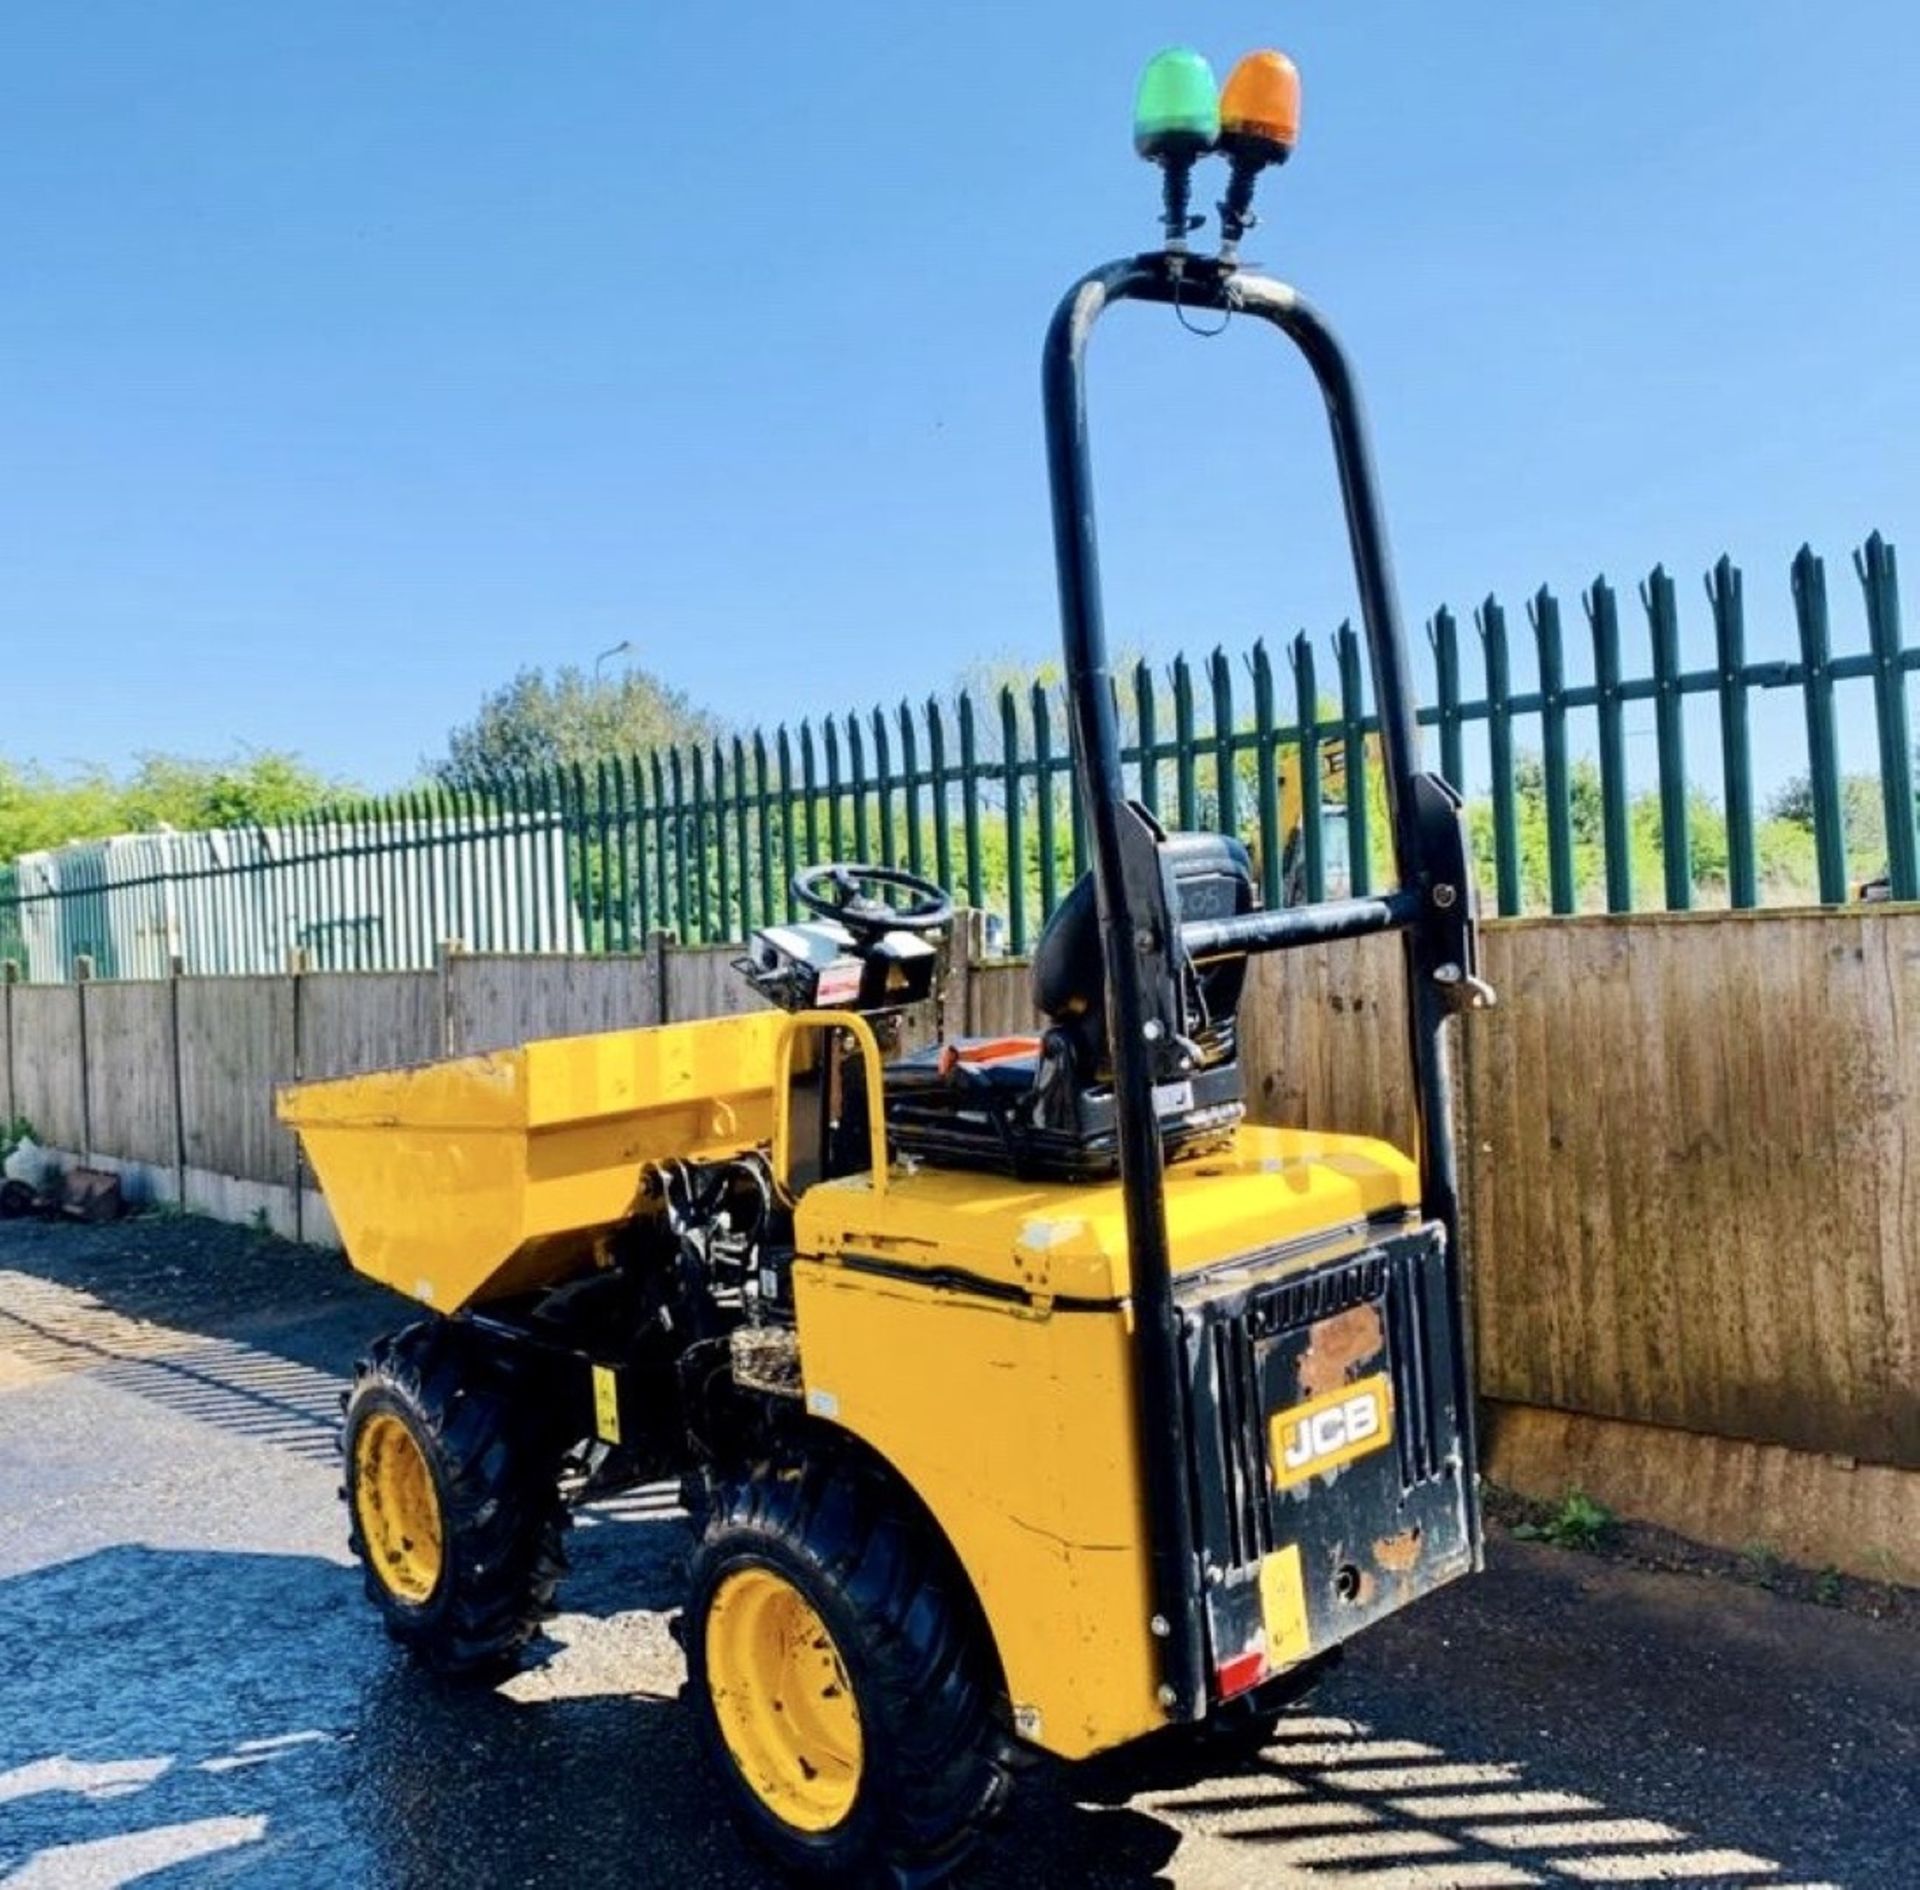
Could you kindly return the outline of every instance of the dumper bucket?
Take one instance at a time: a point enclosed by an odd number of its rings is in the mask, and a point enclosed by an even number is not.
[[[773,1012],[536,1042],[508,1051],[288,1087],[276,1095],[278,1118],[298,1132],[354,1269],[442,1311],[551,1284],[592,1264],[596,1242],[637,1211],[645,1164],[666,1158],[713,1159],[767,1142],[772,1135],[775,1053],[789,1020]]]

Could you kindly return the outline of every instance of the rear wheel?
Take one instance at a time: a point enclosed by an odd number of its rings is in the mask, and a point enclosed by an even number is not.
[[[711,1756],[747,1832],[789,1872],[815,1882],[935,1882],[970,1852],[1008,1792],[994,1666],[976,1615],[942,1544],[916,1519],[900,1512],[879,1480],[810,1466],[793,1472],[766,1470],[719,1489],[693,1562],[686,1635],[691,1697]]]
[[[515,1373],[445,1321],[429,1321],[378,1340],[357,1367],[342,1433],[351,1548],[364,1564],[366,1589],[392,1636],[439,1673],[491,1680],[513,1669],[524,1646],[550,1614],[564,1562],[561,1540],[568,1516],[559,1491],[559,1446],[545,1434],[532,1400],[516,1393]]]

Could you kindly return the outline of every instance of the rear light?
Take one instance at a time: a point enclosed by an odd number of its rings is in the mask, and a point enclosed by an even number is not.
[[[1256,1648],[1217,1665],[1215,1677],[1217,1692],[1222,1699],[1232,1697],[1247,1690],[1258,1683],[1268,1671],[1265,1650]]]

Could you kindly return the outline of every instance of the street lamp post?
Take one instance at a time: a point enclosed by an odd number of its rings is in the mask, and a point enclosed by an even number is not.
[[[595,658],[594,677],[596,686],[600,679],[602,667],[610,658],[630,652],[634,647],[630,639],[623,640],[600,654]]]

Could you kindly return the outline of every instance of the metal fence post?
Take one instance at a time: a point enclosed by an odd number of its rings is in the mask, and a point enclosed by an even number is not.
[[[1043,925],[1051,916],[1057,903],[1056,836],[1056,806],[1049,706],[1045,687],[1037,682],[1031,686],[1030,695],[1036,781],[1036,832],[1039,860],[1040,919]]]
[[[1865,593],[1872,657],[1882,795],[1885,814],[1890,892],[1896,901],[1920,898],[1920,864],[1916,844],[1913,756],[1894,549],[1876,530],[1855,558],[1855,568]]]
[[[1625,913],[1633,908],[1632,871],[1623,703],[1621,687],[1617,599],[1605,576],[1598,576],[1582,598],[1594,643],[1603,831],[1608,911]]]
[[[754,838],[756,842],[759,889],[757,911],[759,924],[766,927],[777,922],[775,877],[773,860],[772,815],[769,786],[769,757],[763,732],[755,730],[752,739],[753,771],[753,797],[756,819]]]
[[[1318,691],[1315,658],[1310,639],[1301,632],[1290,647],[1294,671],[1301,791],[1300,797],[1303,869],[1306,900],[1311,903],[1325,899],[1325,874],[1322,789],[1318,731]]]
[[[1792,586],[1803,665],[1803,688],[1808,737],[1809,779],[1821,904],[1843,904],[1847,896],[1847,872],[1831,662],[1830,627],[1823,561],[1804,544],[1792,565]]]
[[[934,843],[934,876],[940,885],[951,892],[955,885],[950,818],[950,794],[944,721],[938,699],[930,696],[924,705],[928,742],[928,767]]]
[[[751,847],[752,839],[752,790],[749,783],[745,747],[737,735],[731,739],[731,758],[738,889],[739,938],[744,940],[754,926],[751,890],[754,878]]]
[[[849,771],[852,797],[854,858],[864,861],[872,857],[869,821],[869,798],[862,727],[858,715],[849,715],[847,719]]]
[[[1019,773],[1019,734],[1014,693],[1011,687],[1002,687],[1000,702],[1003,751],[1002,766],[1007,873],[1009,947],[1016,955],[1026,949],[1026,877],[1023,812]]]
[[[1657,565],[1640,591],[1641,601],[1648,616],[1656,687],[1655,707],[1661,817],[1661,841],[1666,905],[1669,910],[1684,911],[1692,907],[1692,862],[1682,703],[1679,688],[1680,670],[1677,610],[1674,585],[1663,565]]]
[[[1751,753],[1742,574],[1724,554],[1706,578],[1706,586],[1715,626],[1731,906],[1736,909],[1755,908],[1759,898]]]
[[[1475,613],[1475,623],[1482,640],[1487,690],[1497,900],[1500,916],[1518,915],[1522,905],[1511,711],[1511,683],[1508,638],[1503,607],[1490,594]]]
[[[1264,640],[1258,640],[1254,647],[1251,660],[1254,693],[1258,775],[1258,808],[1262,899],[1267,908],[1277,908],[1284,901],[1283,844],[1279,816],[1277,721],[1272,665]]]
[[[1172,668],[1176,752],[1175,759],[1177,818],[1182,830],[1191,830],[1198,825],[1196,743],[1191,668],[1182,654],[1175,658]]]
[[[1465,770],[1458,657],[1457,625],[1452,612],[1443,605],[1429,621],[1428,633],[1435,660],[1438,726],[1440,731],[1441,773],[1448,783],[1463,795],[1465,791]]]
[[[690,870],[694,892],[693,916],[690,921],[683,919],[691,933],[692,942],[705,943],[713,937],[707,839],[708,791],[704,748],[696,743],[691,752],[691,855]],[[724,888],[724,861],[721,866],[721,883]]]
[[[1214,764],[1216,777],[1217,827],[1223,833],[1236,836],[1240,833],[1234,743],[1235,721],[1230,664],[1224,650],[1217,645],[1209,660],[1212,707]]]
[[[791,887],[798,869],[795,790],[791,741],[786,727],[782,724],[776,732],[776,760],[781,817],[780,824],[781,896],[777,911],[787,921],[792,921],[798,911]]]
[[[1528,604],[1529,619],[1535,635],[1542,705],[1543,781],[1547,837],[1550,905],[1555,914],[1570,914],[1576,903],[1562,628],[1558,600],[1544,585]]]
[[[917,875],[924,872],[924,849],[921,808],[921,781],[919,772],[917,736],[910,705],[903,699],[898,710],[906,847],[905,855],[907,870]],[[876,733],[879,728],[878,713],[876,709]]]
[[[1336,636],[1336,657],[1340,683],[1341,708],[1344,731],[1345,797],[1351,893],[1358,896],[1371,892],[1370,814],[1365,725],[1363,651],[1350,621],[1342,623]]]
[[[668,765],[665,786],[656,778],[657,799],[661,809],[660,843],[661,889],[659,916],[660,925],[691,929],[684,823],[684,769],[678,749],[668,750]],[[671,847],[671,879],[667,878],[669,843]]]
[[[964,693],[959,698],[957,708],[959,728],[960,765],[966,892],[966,903],[973,908],[982,908],[984,903],[982,848],[979,813],[979,781],[975,716],[970,696]]]

